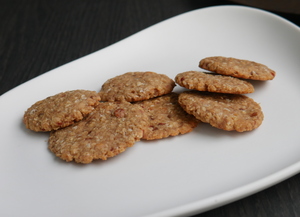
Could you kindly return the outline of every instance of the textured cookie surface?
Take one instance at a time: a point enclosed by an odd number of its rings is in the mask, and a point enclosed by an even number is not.
[[[98,105],[100,100],[98,93],[94,91],[82,90],[73,90],[60,93],[37,102],[27,109],[23,117],[23,121],[27,128],[36,131],[47,131],[56,130],[68,126],[81,119],[94,110],[94,107]]]
[[[171,93],[166,95],[152,99],[147,100],[135,103],[141,106],[149,117],[149,123],[146,129],[145,128],[143,139],[150,140],[159,139],[171,136],[175,136],[181,134],[185,134],[192,131],[197,125],[199,121],[193,116],[185,112],[181,107],[178,102],[178,93]]]
[[[144,100],[163,95],[171,92],[175,86],[175,82],[167,76],[163,74],[159,74],[154,72],[130,72],[117,76],[108,80],[103,84],[101,89],[99,93],[103,101],[126,101],[131,102]]]
[[[140,106],[131,104],[127,102],[118,103],[114,102],[103,102],[98,105],[93,112],[88,115],[85,119],[70,126],[50,133],[49,144],[49,149],[58,157],[68,162],[73,160],[78,163],[89,163],[96,159],[100,159],[105,160],[110,157],[114,157],[120,153],[125,151],[125,149],[134,145],[134,143],[142,138],[144,129],[148,123],[148,117]]]
[[[211,93],[203,92],[195,92],[190,91],[181,93],[179,97],[179,101],[180,105],[184,108],[184,110],[193,115],[198,119],[204,122],[208,123],[217,128],[225,130],[230,131],[234,130],[239,132],[248,131],[255,129],[260,126],[263,120],[264,116],[260,106],[252,99],[248,97],[243,95],[227,94]]]
[[[200,61],[199,66],[200,67],[204,69],[218,73],[218,74],[227,75],[234,77],[246,79],[259,80],[271,80],[275,77],[276,73],[276,72],[266,66],[262,64],[247,60],[243,60],[234,58],[226,57],[216,56],[214,57],[209,57],[205,58]]]
[[[211,74],[206,73],[197,71],[186,71],[188,72],[179,73],[175,78],[175,82],[181,86],[189,89],[201,91],[205,91],[221,93],[242,94],[250,93],[254,92],[254,88],[252,84],[246,81],[231,77],[227,76]]]

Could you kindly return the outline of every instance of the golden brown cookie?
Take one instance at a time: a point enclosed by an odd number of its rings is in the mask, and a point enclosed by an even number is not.
[[[196,92],[188,91],[180,94],[179,98],[179,102],[186,112],[195,116],[195,117],[203,122],[208,123],[217,128],[229,131],[235,130],[239,132],[248,131],[255,129],[260,126],[263,120],[264,116],[260,106],[252,99],[244,95],[226,94],[215,93],[201,92]]]
[[[252,84],[246,81],[228,76],[219,75],[207,73],[196,71],[186,71],[188,72],[179,73],[175,78],[175,82],[181,86],[189,89],[201,91],[205,91],[221,93],[239,94],[243,94],[250,93],[254,92],[254,88]]]
[[[175,86],[175,82],[167,76],[163,74],[158,74],[154,72],[148,72],[129,72],[115,77],[108,80],[103,84],[101,89],[99,93],[103,101],[125,101],[132,102],[144,100],[163,95],[171,92]]]
[[[148,100],[142,101],[135,103],[141,106],[149,117],[149,123],[147,127],[144,132],[144,135],[142,139],[148,140],[152,140],[159,139],[171,136],[175,136],[181,134],[185,134],[192,131],[196,127],[199,122],[195,117],[185,112],[178,103],[178,93],[171,93],[166,95]]]
[[[73,90],[60,93],[37,102],[27,109],[23,117],[23,121],[26,127],[34,131],[47,131],[56,130],[70,125],[75,122],[80,120],[92,111],[93,111],[95,106],[99,104],[100,98],[97,92],[93,91],[85,90]]]
[[[275,71],[262,64],[247,60],[238,59],[234,58],[218,56],[214,56],[216,57],[208,57],[201,60],[199,64],[199,67],[219,74],[226,75],[239,78],[257,80],[271,80],[275,77],[276,73]]]
[[[106,160],[108,158],[113,157],[125,151],[126,148],[133,146],[135,142],[140,140],[143,135],[143,131],[148,123],[148,118],[146,114],[140,106],[131,104],[127,102],[103,102],[98,105],[93,112],[89,114],[86,118],[78,122],[71,126],[55,131],[51,132],[49,140],[49,149],[58,157],[68,162],[73,160],[78,163],[89,163],[96,159]]]

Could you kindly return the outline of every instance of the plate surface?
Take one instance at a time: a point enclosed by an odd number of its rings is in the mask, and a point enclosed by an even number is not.
[[[235,6],[219,6],[192,11],[175,17],[155,25],[102,50],[48,72],[0,96],[1,141],[0,148],[0,216],[42,216],[46,217],[65,216],[103,216],[107,217],[120,216],[186,216],[205,211],[241,198],[275,184],[299,172],[300,168],[300,114],[300,88],[299,81],[300,31],[297,26],[271,13],[247,7]],[[112,77],[130,71],[153,71],[166,74],[173,79],[177,73],[190,70],[199,70],[197,62],[204,57],[217,55],[228,56],[256,61],[265,64],[277,72],[277,76],[273,81],[263,82],[252,82],[257,90],[249,96],[260,103],[265,115],[264,123],[255,131],[243,133],[227,132],[213,128],[206,124],[201,124],[190,134],[149,142],[139,142],[118,156],[105,161],[96,161],[88,165],[82,165],[64,162],[54,156],[47,148],[48,133],[35,133],[25,129],[21,121],[25,110],[37,101],[66,90],[78,89],[99,90],[103,82]]]

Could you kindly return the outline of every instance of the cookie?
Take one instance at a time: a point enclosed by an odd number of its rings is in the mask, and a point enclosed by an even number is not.
[[[42,131],[50,131],[59,129],[70,125],[77,121],[82,119],[91,112],[93,111],[95,106],[97,106],[100,100],[100,97],[97,92],[93,91],[83,90],[73,90],[60,93],[37,102],[25,111],[23,118],[23,122],[27,128],[37,132]]]
[[[211,124],[214,127],[228,131],[232,131],[234,130],[240,132],[253,130],[260,126],[263,120],[264,116],[262,111],[260,105],[250,98],[244,95],[230,94],[211,93],[205,92],[196,92],[188,91],[180,94],[179,99],[179,104],[183,107],[186,112],[195,116],[195,117],[203,122]]]
[[[201,60],[199,64],[199,67],[219,74],[226,75],[239,78],[257,80],[271,80],[275,78],[276,72],[273,70],[262,64],[247,60],[243,60],[234,58],[216,56],[214,57],[208,57]]]
[[[240,94],[245,94],[254,92],[254,88],[252,84],[246,81],[228,76],[218,75],[212,74],[196,71],[186,71],[188,72],[179,73],[175,78],[175,82],[181,86],[189,89],[201,91],[205,91],[221,93]]]
[[[144,100],[152,98],[166,94],[171,92],[175,86],[175,82],[167,76],[163,74],[158,74],[154,72],[148,72],[129,72],[115,77],[108,80],[103,84],[101,89],[99,93],[103,101],[125,101],[132,102]]]
[[[181,107],[178,102],[178,93],[171,93],[170,94],[136,103],[141,106],[149,117],[149,123],[144,132],[143,139],[148,140],[152,140],[165,138],[171,136],[175,136],[181,134],[185,134],[192,131],[196,127],[199,122],[195,117],[185,112]]]
[[[133,146],[135,142],[140,140],[143,136],[143,131],[148,123],[148,118],[146,114],[140,106],[131,104],[127,102],[102,102],[97,106],[93,112],[89,114],[86,118],[78,122],[73,125],[50,133],[49,144],[49,149],[58,157],[68,162],[73,161],[86,164],[98,159],[107,160],[107,158],[113,157],[125,151],[129,147]]]

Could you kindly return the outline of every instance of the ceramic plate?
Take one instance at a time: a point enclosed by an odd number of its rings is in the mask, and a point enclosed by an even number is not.
[[[172,18],[153,26],[102,50],[48,72],[0,96],[1,143],[0,148],[0,216],[29,216],[33,217],[78,216],[132,217],[139,216],[187,216],[214,208],[254,193],[279,182],[299,172],[300,166],[300,139],[299,135],[300,123],[300,72],[300,32],[299,27],[273,14],[258,9],[236,6],[218,6],[192,11]],[[205,57],[218,55],[251,60],[265,64],[277,72],[275,80],[264,82],[253,82],[256,92],[248,95],[261,105],[265,115],[264,123],[254,131],[242,133],[223,131],[202,123],[190,134],[149,142],[139,142],[116,157],[105,161],[96,161],[87,165],[64,162],[53,155],[47,148],[48,133],[35,133],[25,129],[22,123],[22,117],[25,110],[37,101],[63,91],[77,89],[100,90],[101,85],[109,78],[131,71],[153,71],[166,74],[173,79],[177,73],[190,70],[198,70],[198,61]],[[174,91],[181,91],[177,86]]]

